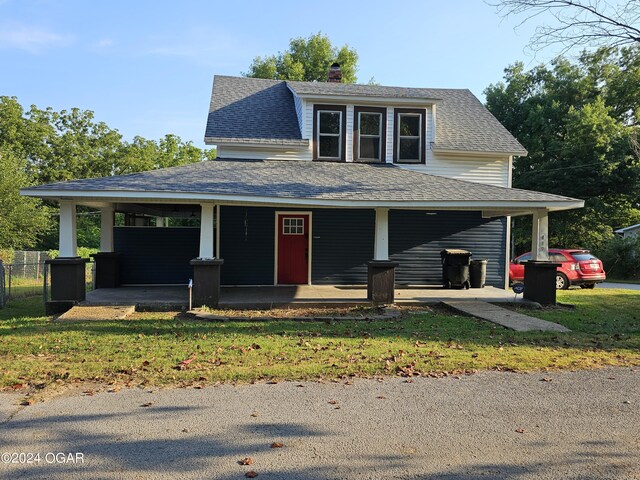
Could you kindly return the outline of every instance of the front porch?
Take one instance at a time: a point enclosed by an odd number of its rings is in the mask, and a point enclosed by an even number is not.
[[[218,308],[224,309],[308,308],[313,307],[337,307],[369,305],[366,286],[315,285],[295,286],[227,287],[222,287],[220,300]],[[117,288],[102,288],[88,292],[82,305],[134,305],[138,308],[151,310],[188,309],[189,297],[188,287],[184,286],[130,286]],[[464,290],[445,289],[440,286],[426,286],[418,288],[395,288],[395,303],[403,305],[428,305],[450,300],[475,299],[490,302],[516,302],[515,295],[510,291],[488,286],[484,288]],[[523,301],[520,296],[517,301]]]

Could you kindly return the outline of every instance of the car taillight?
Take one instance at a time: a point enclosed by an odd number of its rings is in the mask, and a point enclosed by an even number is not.
[[[572,270],[578,270],[580,267],[578,263],[572,263],[571,265],[570,263],[569,269]]]

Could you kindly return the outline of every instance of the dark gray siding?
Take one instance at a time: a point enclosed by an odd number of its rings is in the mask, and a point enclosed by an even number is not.
[[[436,212],[432,214],[422,211],[409,211],[391,210],[389,220],[389,247],[390,259],[400,263],[396,273],[396,284],[440,284],[442,275],[440,251],[445,248],[459,248],[471,251],[474,259],[489,259],[487,270],[487,285],[504,287],[505,252],[506,248],[506,222],[505,218],[491,219],[483,219],[480,212]]]
[[[189,261],[199,255],[199,228],[188,228],[122,227],[114,227],[114,249],[121,254],[121,283],[126,284],[187,284],[193,273]]]
[[[274,277],[274,239],[275,209],[271,208],[251,207],[240,207],[220,206],[220,256],[224,261],[221,270],[221,284],[226,285],[273,285]]]
[[[341,210],[317,209],[313,211],[312,277],[312,284],[367,284],[367,262],[373,258],[375,215],[373,210]]]

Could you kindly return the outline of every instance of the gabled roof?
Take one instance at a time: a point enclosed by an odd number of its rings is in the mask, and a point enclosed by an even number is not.
[[[308,146],[308,140],[302,140],[295,108],[293,94],[303,97],[324,97],[328,101],[354,103],[346,97],[363,97],[392,105],[395,100],[414,101],[419,105],[436,104],[436,139],[433,149],[440,152],[463,152],[494,153],[510,155],[526,155],[526,150],[468,89],[457,89],[412,88],[320,82],[306,82],[267,80],[242,77],[215,76],[205,138],[206,142],[212,144],[217,142],[250,143],[269,145]]]
[[[633,225],[615,230],[615,233],[622,233],[640,228],[640,224],[636,224],[634,225]]]
[[[336,163],[300,161],[217,160],[126,175],[62,182],[24,189],[22,193],[29,196],[56,198],[109,198],[158,200],[163,199],[188,199],[196,201],[223,201],[262,204],[274,204],[365,207],[384,206],[399,208],[415,207],[488,209],[511,208],[539,208],[562,209],[583,206],[581,200],[550,194],[481,184],[411,171],[389,164]]]
[[[215,76],[205,136],[207,143],[222,141],[238,143],[253,143],[279,145],[308,145],[308,140],[303,140],[301,134],[297,118],[292,94],[283,81],[239,77]]]

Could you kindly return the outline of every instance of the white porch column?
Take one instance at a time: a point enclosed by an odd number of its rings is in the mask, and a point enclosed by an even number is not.
[[[388,247],[388,218],[389,208],[375,208],[376,215],[375,218],[375,232],[374,255],[374,260],[389,260]]]
[[[113,204],[109,206],[100,209],[101,215],[100,238],[100,252],[113,252],[114,245],[113,243],[114,209]]]
[[[77,243],[76,220],[76,205],[74,201],[70,200],[60,200],[60,218],[59,241],[59,257],[69,258],[69,257],[77,257]]]
[[[199,258],[204,259],[210,259],[214,258],[214,216],[215,204],[203,203],[201,207],[200,245],[200,251]]]
[[[548,252],[548,211],[545,209],[534,210],[532,224],[532,260],[537,261],[546,261],[549,259]]]

